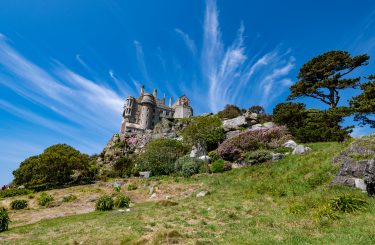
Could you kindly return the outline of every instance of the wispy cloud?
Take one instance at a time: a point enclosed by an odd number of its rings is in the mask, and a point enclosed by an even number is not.
[[[181,30],[177,28],[175,28],[175,32],[180,35],[180,36],[183,40],[185,44],[192,54],[194,56],[196,55],[197,51],[195,43],[189,36],[189,35],[184,32]]]
[[[252,80],[258,82],[251,85],[252,89],[262,90],[261,100],[260,103],[266,105],[275,98],[275,94],[280,94],[281,88],[274,86],[278,83],[284,85],[289,81],[286,77],[294,66],[294,58],[288,56],[284,53],[281,53],[281,48],[279,47],[257,59],[254,57],[249,58],[250,52],[246,47],[244,37],[245,28],[243,23],[239,26],[237,37],[229,47],[226,47],[222,39],[222,34],[220,30],[218,9],[214,0],[207,0],[205,16],[203,27],[204,33],[203,48],[201,58],[201,62],[203,74],[203,78],[208,81],[210,104],[210,110],[216,111],[222,108],[228,103],[235,103],[239,98],[243,99],[243,94],[249,92],[248,82]],[[253,77],[255,73],[259,73],[256,78]]]
[[[134,41],[134,45],[136,52],[136,56],[139,68],[142,74],[148,83],[150,81],[146,65],[145,60],[144,53],[142,45],[139,41],[135,40]]]
[[[84,127],[88,130],[93,130],[99,134],[108,135],[113,129],[118,127],[118,121],[120,121],[123,99],[116,91],[98,84],[91,80],[84,77],[61,65],[52,63],[48,71],[32,62],[20,54],[6,42],[5,37],[0,40],[0,65],[5,71],[0,77],[0,85],[7,87],[19,95],[62,116],[68,120]],[[39,119],[35,122],[40,122],[44,127],[50,123]]]

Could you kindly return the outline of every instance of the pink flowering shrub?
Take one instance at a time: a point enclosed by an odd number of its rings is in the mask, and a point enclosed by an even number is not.
[[[226,140],[221,144],[219,146],[217,152],[218,155],[225,160],[230,160],[228,161],[236,160],[240,158],[242,153],[244,152],[256,150],[261,148],[264,149],[273,149],[279,147],[284,143],[291,138],[290,134],[285,126],[278,126],[268,129],[260,129],[248,131],[230,139]]]
[[[126,139],[128,140],[126,140],[129,145],[131,146],[135,146],[137,144],[138,140],[136,136],[137,135],[132,135],[128,138]]]

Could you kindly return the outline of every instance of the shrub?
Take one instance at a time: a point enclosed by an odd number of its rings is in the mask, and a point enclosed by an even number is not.
[[[85,154],[80,153],[80,152],[72,147],[65,144],[57,144],[45,149],[43,153],[39,155],[30,157],[23,161],[18,169],[13,172],[14,177],[14,183],[17,185],[24,185],[30,189],[45,189],[50,187],[59,186],[72,182],[71,176],[75,173],[79,173],[79,178],[75,179],[78,181],[90,179],[96,174],[92,171],[96,170],[90,167],[95,163],[95,158],[92,158]]]
[[[77,200],[77,196],[70,194],[68,195],[63,196],[62,201],[65,202],[71,202]]]
[[[114,203],[113,198],[107,195],[103,195],[97,200],[96,205],[96,210],[102,211],[106,211],[111,210],[113,209]]]
[[[187,177],[191,177],[193,175],[199,173],[200,166],[200,162],[196,161],[188,161],[184,163],[182,167],[182,175],[187,178]]]
[[[338,213],[334,211],[330,205],[322,205],[317,211],[314,216],[316,220],[321,221],[325,219],[332,220],[338,219],[339,217]]]
[[[21,189],[12,188],[8,189],[5,189],[0,191],[0,198],[3,198],[16,196],[23,195],[27,195],[32,193],[32,191],[27,189]]]
[[[118,208],[128,208],[130,203],[130,198],[122,194],[119,194],[121,195],[116,196],[114,203],[114,205]]]
[[[251,165],[255,164],[262,163],[266,162],[272,159],[272,155],[270,151],[268,150],[260,149],[258,150],[244,153],[244,157],[247,163]]]
[[[127,188],[129,192],[130,191],[138,189],[137,188],[137,186],[133,184],[129,184]]]
[[[41,206],[47,206],[55,199],[52,196],[44,192],[42,193],[41,193],[38,199],[38,204]]]
[[[222,121],[216,116],[202,116],[198,117],[192,119],[189,125],[182,130],[182,134],[183,138],[188,144],[193,145],[200,145],[204,147],[208,152],[216,148],[220,142],[224,139],[225,135],[224,129],[221,127]]]
[[[174,172],[174,164],[177,159],[187,153],[188,148],[179,141],[172,139],[160,139],[149,142],[144,148],[144,152],[139,155],[137,159],[137,162],[139,166],[139,170],[144,171],[151,171],[152,175],[166,175],[170,174]]]
[[[279,147],[289,139],[291,138],[286,127],[284,126],[278,126],[273,128],[265,129],[259,129],[246,132],[239,135],[230,139],[226,140],[221,144],[219,146],[217,152],[222,159],[231,161],[236,160],[240,158],[242,153],[248,151],[252,151],[263,148],[264,149],[274,149]]]
[[[114,163],[112,177],[130,177],[132,174],[132,170],[134,166],[134,162],[133,159],[127,156],[124,156]]]
[[[25,200],[13,200],[10,205],[11,207],[11,209],[16,210],[18,210],[26,208],[28,206],[28,202]]]
[[[214,151],[210,151],[208,154],[208,155],[211,159],[211,161],[215,161],[220,159],[219,155],[217,154],[217,150],[212,150]]]
[[[204,171],[202,166],[206,163],[202,160],[195,158],[193,158],[188,156],[184,156],[180,158],[175,162],[175,166],[174,169],[176,173],[180,173],[182,176],[186,177],[190,177],[195,174],[199,173],[200,171]]]
[[[239,107],[236,107],[238,106],[228,104],[228,105],[225,106],[224,110],[218,112],[218,116],[223,119],[231,119],[240,116],[242,113]]]
[[[10,221],[8,213],[6,209],[2,207],[0,207],[0,232],[2,232],[8,230],[8,226]]]
[[[333,211],[339,211],[345,213],[350,213],[360,211],[366,208],[367,204],[368,204],[365,200],[349,195],[342,195],[338,197],[333,199],[329,202],[329,205]]]
[[[221,159],[219,160],[217,160],[212,163],[211,168],[212,172],[215,173],[221,173],[225,171],[225,161]]]

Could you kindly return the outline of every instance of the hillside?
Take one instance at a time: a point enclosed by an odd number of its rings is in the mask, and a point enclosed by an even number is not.
[[[332,163],[332,158],[344,149],[349,143],[315,143],[309,145],[314,151],[302,156],[291,155],[272,163],[236,169],[220,174],[209,174],[196,175],[190,178],[172,177],[163,177],[147,179],[132,178],[123,180],[125,184],[121,191],[129,195],[133,203],[129,210],[116,210],[108,212],[93,211],[95,203],[91,201],[104,193],[114,192],[112,186],[113,180],[98,182],[93,185],[79,186],[48,191],[57,200],[65,194],[75,194],[78,200],[48,208],[40,208],[34,205],[24,211],[10,211],[11,220],[10,230],[0,234],[0,241],[6,244],[167,244],[266,244],[274,243],[295,244],[371,244],[375,242],[375,200],[359,190],[342,187],[328,187],[338,170]],[[369,204],[365,210],[353,213],[337,213],[338,217],[334,219],[316,215],[328,201],[343,194],[351,195],[364,199]],[[155,199],[149,197],[150,183],[155,186]],[[128,191],[126,187],[130,183],[137,185],[138,190]],[[4,205],[17,198],[7,198],[0,201],[0,205]],[[199,197],[195,194],[201,191],[208,191],[207,196]]]

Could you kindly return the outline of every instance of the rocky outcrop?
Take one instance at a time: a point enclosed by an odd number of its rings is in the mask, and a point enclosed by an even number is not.
[[[331,183],[331,185],[344,185],[360,189],[367,192],[371,196],[375,196],[375,137],[364,137],[350,144],[348,148],[342,152],[336,157],[333,160],[333,164],[340,165],[340,170]]]

